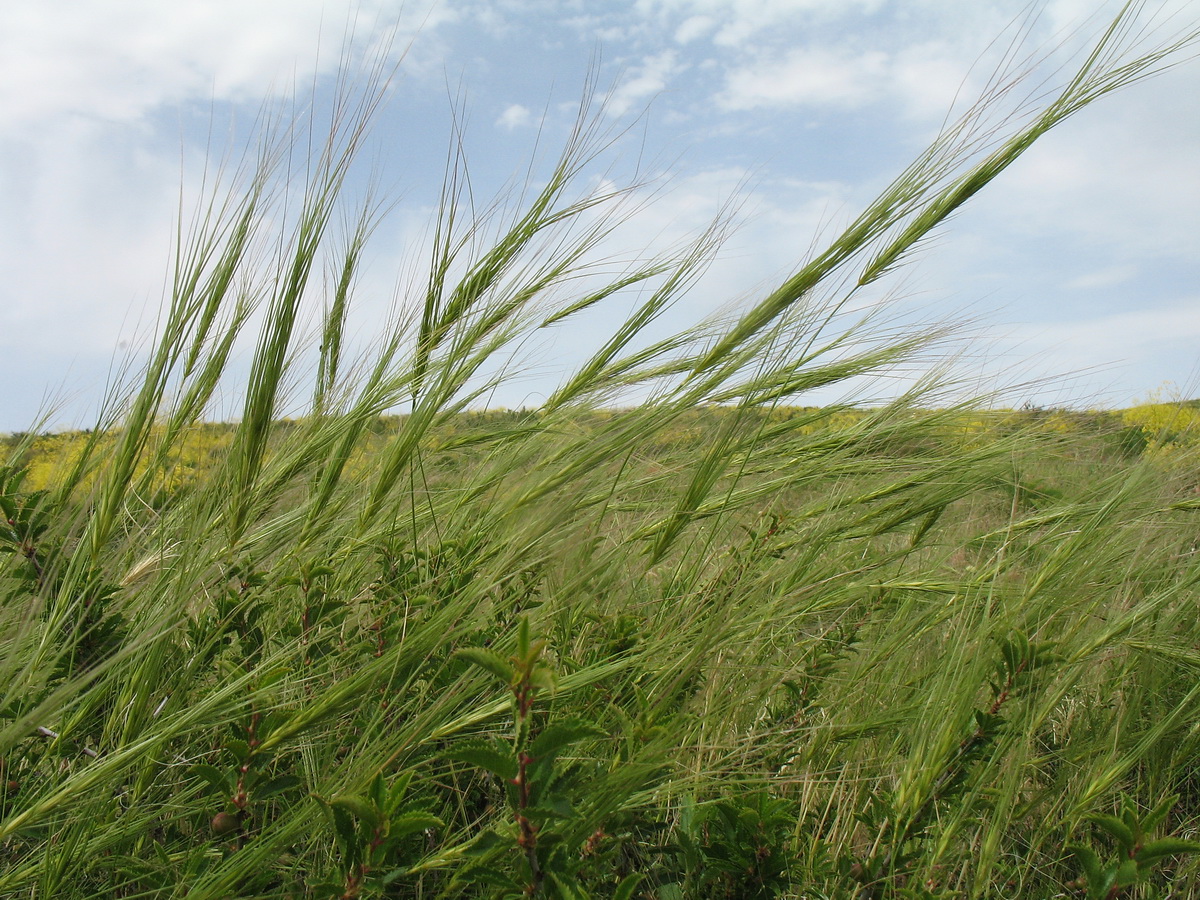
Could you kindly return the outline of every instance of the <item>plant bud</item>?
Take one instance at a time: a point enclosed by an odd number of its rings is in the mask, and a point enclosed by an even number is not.
[[[214,833],[218,835],[226,835],[239,829],[241,824],[238,816],[232,813],[226,812],[220,812],[211,820],[211,826]]]

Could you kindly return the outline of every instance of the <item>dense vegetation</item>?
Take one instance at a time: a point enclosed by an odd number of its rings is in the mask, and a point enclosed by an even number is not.
[[[607,234],[618,193],[571,193],[596,150],[586,114],[560,162],[515,214],[503,203],[470,217],[461,169],[452,166],[416,299],[352,366],[343,346],[356,272],[378,210],[370,206],[337,236],[338,196],[381,90],[377,83],[337,106],[324,149],[266,136],[239,189],[217,194],[183,229],[170,302],[151,353],[111,394],[90,432],[12,436],[0,477],[0,897],[490,897],[629,898],[1190,896],[1198,874],[1200,711],[1196,466],[1190,405],[1157,403],[1124,413],[988,412],[981,403],[952,403],[926,378],[889,403],[799,406],[812,388],[895,374],[937,343],[939,333],[894,333],[852,315],[853,302],[1050,127],[1106,93],[1171,61],[1183,45],[1129,54],[1137,8],[1118,21],[1058,98],[998,126],[983,114],[1014,95],[1002,80],[828,247],[755,305],[662,339],[645,331],[701,275],[721,227],[676,254],[617,271],[588,255]],[[538,410],[471,414],[531,332],[566,321],[615,295],[637,298],[629,316]],[[244,345],[252,346],[236,426],[205,423]],[[321,317],[308,335],[303,312],[315,298]]]

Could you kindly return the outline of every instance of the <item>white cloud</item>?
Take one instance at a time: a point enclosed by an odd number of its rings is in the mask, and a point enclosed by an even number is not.
[[[386,29],[396,15],[387,0],[333,3],[322,0],[206,0],[202,3],[163,3],[158,0],[90,0],[64,5],[15,0],[0,6],[0,119],[6,132],[65,113],[130,122],[159,106],[188,99],[259,100],[270,94],[289,94],[296,85],[305,86],[315,73],[336,70],[343,38],[365,39]],[[423,22],[423,11],[405,14],[399,45]],[[423,26],[429,29],[452,17],[447,11],[432,13]]]
[[[905,114],[919,120],[941,119],[960,102],[974,100],[979,89],[970,74],[970,61],[945,41],[925,42],[899,50],[890,61],[885,89],[901,103]]]
[[[1200,296],[1169,306],[1141,309],[1088,319],[1027,326],[1020,330],[1031,344],[1054,352],[1066,370],[1082,368],[1100,359],[1152,367],[1155,360],[1171,351],[1183,350],[1190,354],[1200,336]]]
[[[749,63],[735,63],[727,69],[725,84],[716,99],[723,109],[736,110],[797,106],[821,106],[851,109],[886,100],[899,115],[920,121],[941,120],[959,101],[973,100],[979,89],[977,73],[973,73],[971,51],[955,41],[940,38],[893,46],[893,41],[881,38],[840,45],[812,43],[778,52],[762,49]]]
[[[509,131],[529,124],[532,120],[531,111],[525,106],[518,104],[510,104],[501,114],[496,121],[497,126]]]
[[[619,117],[624,115],[636,106],[664,90],[672,76],[676,75],[683,67],[678,60],[678,54],[673,50],[666,50],[660,53],[644,58],[639,66],[634,69],[628,78],[622,80],[608,99],[607,104],[608,111],[613,115]]]
[[[726,84],[716,101],[726,110],[736,111],[775,106],[810,105],[856,106],[878,98],[887,85],[888,57],[877,50],[856,54],[819,48],[811,48],[791,52],[784,59],[764,59],[729,73]]]
[[[1128,257],[1195,259],[1200,231],[1200,169],[1195,164],[1195,148],[1200,138],[1200,67],[1192,65],[1105,99],[1042,139],[1004,176],[1003,187],[983,198],[979,214],[999,215],[1006,226],[1031,236],[1065,232],[1106,253],[1120,253]]]
[[[710,16],[700,15],[695,15],[684,20],[675,31],[674,36],[675,41],[681,44],[687,44],[702,37],[711,32],[714,27],[714,21]]]
[[[704,17],[708,23],[718,23],[713,38],[716,44],[731,48],[746,47],[764,32],[782,25],[793,25],[802,19],[822,21],[866,14],[879,10],[884,5],[883,0],[638,0],[634,9],[645,17]],[[712,24],[706,24],[706,30],[712,28]]]
[[[398,25],[391,0],[208,0],[202,3],[161,3],[154,0],[81,0],[64,5],[15,0],[0,5],[0,272],[0,354],[16,362],[31,386],[78,380],[81,407],[95,403],[111,356],[135,336],[144,337],[159,311],[182,184],[189,193],[200,185],[206,151],[202,124],[198,146],[188,132],[193,121],[207,122],[211,103],[249,101],[252,114],[266,99],[306,93],[317,78],[334,73],[344,61],[352,79],[356,63],[380,52],[395,27],[395,51],[402,51],[425,11],[413,7]],[[32,402],[25,396],[0,404],[1,427],[20,427],[32,417]],[[450,10],[434,11],[426,28],[452,20]],[[225,149],[217,134],[215,155]],[[354,56],[341,59],[347,45]]]
[[[126,310],[149,299],[156,308],[166,264],[179,187],[179,157],[157,157],[140,148],[142,133],[124,126],[76,119],[56,122],[38,144],[0,144],[0,164],[6,172],[19,172],[22,178],[0,181],[0,269],[6,273],[6,302],[0,305],[0,335],[17,337],[23,345],[51,352],[67,347],[85,353],[110,351],[125,327]]]

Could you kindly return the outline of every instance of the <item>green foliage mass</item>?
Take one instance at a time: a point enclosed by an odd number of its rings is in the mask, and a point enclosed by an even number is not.
[[[181,226],[173,290],[154,349],[118,384],[89,432],[9,438],[0,493],[0,897],[750,898],[1181,897],[1194,894],[1200,805],[1195,451],[1182,427],[1129,413],[993,412],[978,403],[951,404],[929,378],[886,403],[803,406],[809,390],[892,376],[936,348],[941,332],[896,333],[849,312],[861,293],[1048,129],[1089,102],[1172,61],[1186,42],[1131,54],[1137,5],[1128,8],[1058,98],[998,126],[983,115],[1016,91],[1008,81],[945,132],[846,231],[757,304],[662,339],[646,330],[701,274],[723,231],[718,225],[675,255],[614,270],[588,255],[609,237],[620,192],[575,192],[602,146],[586,110],[564,154],[521,206],[471,207],[464,171],[452,163],[412,311],[384,324],[370,356],[347,363],[343,337],[360,257],[378,210],[339,216],[338,194],[385,85],[382,77],[335,107],[325,147],[267,133],[238,183]],[[615,296],[634,299],[630,317],[536,410],[473,412],[509,371],[510,354],[538,334]],[[241,399],[236,425],[206,422],[219,397]],[[248,347],[250,373],[234,391],[231,359]]]

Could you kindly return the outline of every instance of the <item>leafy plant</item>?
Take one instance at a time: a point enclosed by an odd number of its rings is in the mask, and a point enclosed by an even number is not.
[[[408,796],[413,774],[410,770],[395,778],[389,787],[381,774],[377,775],[364,795],[339,795],[328,799],[318,798],[332,820],[339,853],[340,880],[315,882],[311,887],[314,897],[356,898],[385,895],[389,886],[407,874],[423,854],[425,842],[415,842],[410,839],[443,826],[442,821]]]
[[[571,838],[580,817],[572,802],[579,785],[573,782],[560,758],[565,750],[585,740],[604,736],[600,729],[576,718],[554,722],[534,731],[534,705],[539,693],[553,690],[557,679],[545,661],[546,641],[531,638],[529,616],[522,616],[518,624],[515,653],[506,658],[486,648],[465,648],[457,655],[500,681],[510,691],[515,728],[509,741],[498,737],[453,748],[446,755],[485,770],[503,783],[513,827],[488,832],[473,846],[473,854],[485,857],[462,876],[470,883],[489,884],[511,897],[534,896],[544,892],[569,900],[589,896],[578,878],[579,860],[588,853],[584,842]],[[515,851],[519,859],[512,877],[490,861],[498,856]],[[628,896],[641,877],[632,875],[623,880],[616,894]]]
[[[665,898],[702,897],[760,900],[782,896],[792,885],[797,863],[792,838],[798,822],[795,803],[757,790],[735,799],[722,799],[701,806],[688,797],[681,806],[676,836],[679,848],[677,866],[682,870],[681,879],[664,887],[659,895]]]
[[[1168,858],[1200,852],[1200,843],[1171,837],[1150,838],[1150,834],[1161,825],[1179,797],[1166,797],[1153,808],[1143,813],[1131,798],[1123,797],[1119,816],[1104,814],[1091,815],[1086,818],[1115,845],[1111,851],[1097,851],[1093,845],[1078,843],[1068,847],[1084,873],[1081,887],[1088,900],[1112,900],[1139,883],[1149,880],[1157,867]]]

